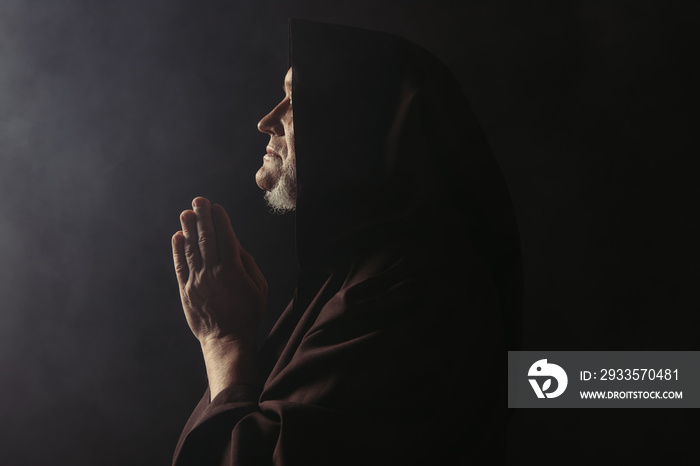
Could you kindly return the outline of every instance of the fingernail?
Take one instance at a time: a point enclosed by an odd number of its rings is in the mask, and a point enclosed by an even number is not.
[[[203,200],[199,198],[195,198],[192,203],[194,208],[199,208],[203,206]]]

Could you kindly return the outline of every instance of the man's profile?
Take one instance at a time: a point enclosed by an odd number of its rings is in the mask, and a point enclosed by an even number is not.
[[[259,131],[269,134],[271,138],[270,143],[267,147],[263,165],[256,175],[256,180],[259,187],[265,190],[265,197],[271,207],[278,212],[293,210],[296,206],[297,183],[296,176],[296,161],[294,145],[294,133],[292,103],[291,99],[292,79],[292,69],[290,68],[285,77],[284,84],[285,98],[267,115],[259,122],[258,127]]]
[[[267,284],[254,261],[238,241],[224,208],[200,197],[181,216],[182,230],[173,236],[173,253],[185,317],[202,347],[209,382],[207,390],[187,422],[175,452],[173,465],[218,465],[465,464],[500,454],[505,407],[505,388],[502,383],[505,347],[516,339],[502,328],[518,318],[519,306],[520,249],[514,213],[502,175],[464,95],[449,70],[425,50],[401,38],[384,33],[302,20],[290,20],[290,52],[284,99],[258,123],[258,129],[271,137],[256,180],[272,209],[295,212],[299,277],[293,298],[258,351],[255,338],[267,297]]]

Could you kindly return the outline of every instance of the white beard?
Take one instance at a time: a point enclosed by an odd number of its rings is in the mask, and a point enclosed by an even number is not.
[[[280,214],[295,210],[296,206],[297,190],[296,165],[295,160],[290,160],[289,163],[282,167],[282,173],[280,179],[270,191],[266,191],[264,197],[271,209],[273,213]]]

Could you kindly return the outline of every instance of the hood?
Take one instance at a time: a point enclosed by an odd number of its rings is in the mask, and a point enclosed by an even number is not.
[[[402,38],[386,33],[292,18],[289,22],[289,64],[292,68],[292,89],[298,188],[296,214],[296,240],[298,261],[302,271],[329,271],[363,248],[389,241],[398,235],[415,235],[417,241],[432,237],[431,229],[450,228],[461,240],[471,242],[491,272],[505,319],[510,328],[509,347],[514,348],[520,313],[521,249],[514,211],[502,173],[468,101],[450,70],[426,50]]]

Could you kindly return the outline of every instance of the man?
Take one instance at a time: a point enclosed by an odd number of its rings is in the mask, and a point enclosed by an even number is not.
[[[201,344],[210,385],[185,427],[175,452],[173,465],[352,465],[497,463],[502,454],[505,407],[505,345],[515,343],[514,333],[503,334],[503,319],[511,328],[519,309],[520,250],[514,214],[502,176],[476,120],[450,71],[426,51],[400,38],[383,33],[301,20],[290,20],[290,68],[284,82],[286,96],[257,126],[271,137],[256,180],[274,210],[295,210],[297,255],[300,271],[295,295],[257,354],[255,336],[266,301],[267,284],[251,256],[240,246],[224,209],[200,197],[181,216],[183,230],[173,236],[174,259],[186,321]]]

